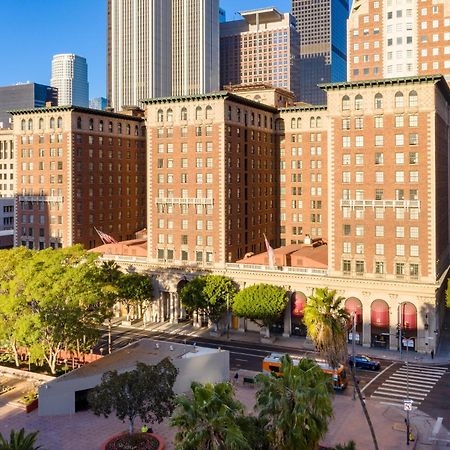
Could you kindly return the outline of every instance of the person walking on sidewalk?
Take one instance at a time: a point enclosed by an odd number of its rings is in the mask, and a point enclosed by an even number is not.
[[[434,349],[432,349],[430,353],[431,355],[431,359],[434,359]]]

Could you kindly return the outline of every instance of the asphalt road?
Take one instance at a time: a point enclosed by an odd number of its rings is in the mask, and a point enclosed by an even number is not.
[[[288,347],[236,341],[184,335],[174,335],[169,333],[114,327],[112,333],[113,349],[121,348],[144,337],[161,340],[192,344],[195,342],[199,345],[211,348],[221,348],[230,352],[230,367],[232,371],[242,369],[257,371],[261,370],[263,358],[273,352],[286,353],[297,356],[315,356],[315,351],[296,351]],[[414,405],[420,410],[434,418],[443,417],[443,425],[450,430],[450,365],[440,366],[434,366],[430,364],[410,364],[408,372],[410,389],[410,397],[414,397]],[[357,380],[364,396],[384,403],[395,404],[402,408],[404,399],[407,398],[406,390],[406,365],[402,362],[390,360],[382,360],[380,371],[357,369]],[[106,352],[108,339],[107,329],[100,339],[96,350]],[[336,395],[353,396],[352,379],[349,375],[349,387],[343,392],[337,392]]]

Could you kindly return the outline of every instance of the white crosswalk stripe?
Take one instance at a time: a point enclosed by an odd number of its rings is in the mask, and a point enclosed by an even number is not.
[[[409,384],[409,398],[413,400],[415,406],[420,405],[426,398],[436,384],[448,369],[444,367],[428,366],[423,366],[415,364],[409,364],[409,368],[404,364],[385,380],[374,392],[370,397],[378,400],[382,403],[388,402],[396,404],[402,405],[404,399],[408,398],[407,391]],[[407,384],[407,377],[409,381]]]

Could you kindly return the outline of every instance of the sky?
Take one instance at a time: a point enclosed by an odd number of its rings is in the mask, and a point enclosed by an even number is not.
[[[1,10],[2,24],[0,50],[0,86],[4,86],[29,81],[50,85],[52,55],[60,53],[74,53],[86,58],[88,63],[88,74],[90,86],[90,98],[106,96],[106,0],[1,0]],[[282,12],[289,12],[291,0],[220,0],[221,7],[226,10],[227,20],[238,19],[237,11],[269,6],[275,6]]]

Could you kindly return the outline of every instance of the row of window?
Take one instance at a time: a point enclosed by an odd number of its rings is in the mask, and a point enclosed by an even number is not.
[[[318,128],[322,127],[322,118],[319,116],[315,117],[311,117],[309,121],[309,127],[312,128]],[[291,129],[301,129],[302,127],[302,119],[300,118],[292,118],[291,121]]]
[[[213,108],[209,105],[204,109],[198,105],[195,109],[195,120],[209,119],[213,119]],[[164,109],[158,109],[157,114],[157,122],[163,122],[165,121],[169,123],[174,121],[174,112],[172,108],[168,108],[164,113]],[[186,107],[182,107],[180,111],[179,116],[181,121],[188,121],[188,111]]]
[[[195,245],[200,246],[206,245],[211,247],[214,243],[213,236],[195,235]],[[162,244],[166,243],[169,244],[174,244],[174,235],[172,234],[164,235],[166,234],[158,234],[158,244]],[[181,237],[181,245],[189,245],[189,236],[193,240],[194,236],[192,235],[183,234]]]
[[[409,152],[408,159],[409,165],[417,165],[419,161],[419,156],[418,152]],[[361,153],[354,154],[354,159],[353,164],[358,165],[363,165],[367,162],[365,159],[365,155]],[[395,165],[401,165],[405,164],[405,153],[401,152],[395,152]],[[374,156],[374,161],[375,165],[384,165],[384,153],[380,152],[376,152]],[[342,165],[352,165],[352,155],[348,153],[342,154]]]
[[[394,118],[394,124],[395,128],[400,128],[405,126],[405,115],[396,115]],[[413,128],[418,127],[418,114],[408,114],[408,125]],[[364,127],[364,117],[354,117],[354,128],[361,131]],[[374,119],[374,128],[384,128],[384,116],[375,116]],[[342,130],[351,130],[351,118],[342,118]]]
[[[408,181],[406,175],[404,171],[395,171],[395,183],[403,183],[407,182],[412,183],[419,183],[419,171],[410,171],[409,174]],[[353,174],[354,176],[354,181],[357,183],[364,183],[365,176],[364,172],[358,171]],[[342,173],[342,183],[352,183],[352,173],[346,171]],[[385,179],[384,172],[375,172],[375,183],[380,184],[384,183]]]
[[[395,256],[406,256],[406,244],[395,244]],[[385,244],[381,243],[375,243],[375,255],[380,256],[385,256]],[[409,247],[409,257],[419,257],[419,245],[415,244],[411,244]],[[364,254],[365,250],[365,245],[362,243],[356,243],[354,246],[354,250],[355,254]],[[343,253],[348,254],[352,253],[352,242],[343,242]]]
[[[165,249],[157,248],[157,257],[160,262],[169,261],[173,261],[174,259],[175,251],[172,249]],[[213,256],[213,252],[205,252],[197,250],[195,253],[195,261],[198,263],[211,263],[214,261]],[[190,261],[189,256],[189,252],[186,250],[180,250],[180,257],[181,261]]]
[[[419,264],[415,263],[408,264],[401,262],[397,262],[394,266],[394,272],[396,276],[400,277],[404,277],[407,273],[407,269],[409,268],[409,276],[412,278],[417,278],[419,275]],[[386,272],[386,263],[383,261],[376,261],[374,267],[374,273],[380,275],[384,275]],[[351,260],[342,260],[342,271],[346,274],[351,274],[353,265]],[[354,266],[356,274],[363,274],[365,271],[365,261],[356,260]]]
[[[394,100],[394,108],[401,108],[406,106],[405,100],[405,96],[403,92],[399,91],[395,93]],[[408,107],[418,107],[418,96],[416,91],[410,91],[408,94]],[[377,93],[374,97],[374,109],[382,109],[384,106],[384,99],[382,93]],[[357,94],[354,99],[354,103],[353,105],[355,110],[362,110],[364,107],[364,99],[361,94]],[[348,111],[351,107],[351,103],[349,95],[344,95],[342,99],[342,111]]]
[[[419,137],[418,133],[408,133],[408,145],[413,146],[417,146],[419,143]],[[394,135],[395,146],[405,146],[405,135],[401,133]],[[367,141],[365,145],[365,140],[363,135],[355,136],[354,146],[360,148],[364,147],[367,143]],[[374,147],[383,147],[385,142],[384,135],[375,135],[374,140]],[[351,136],[342,136],[342,144],[343,148],[351,148]]]

